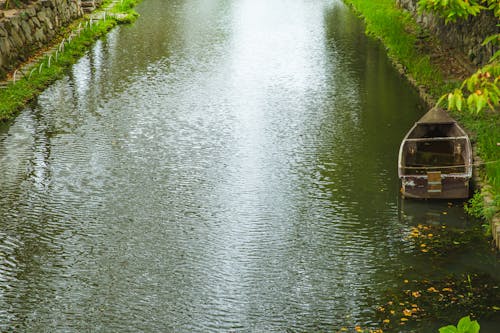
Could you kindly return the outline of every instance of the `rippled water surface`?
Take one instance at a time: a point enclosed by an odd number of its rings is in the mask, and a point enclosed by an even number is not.
[[[64,78],[51,86],[13,122],[0,128],[0,327],[1,331],[56,332],[243,332],[326,331],[374,323],[373,310],[384,290],[402,282],[395,272],[413,267],[419,275],[436,269],[431,262],[424,266],[405,254],[410,246],[404,239],[410,227],[419,223],[445,223],[462,226],[468,223],[459,205],[401,202],[396,169],[397,151],[405,131],[423,112],[417,96],[392,67],[380,44],[364,36],[362,23],[339,0],[146,0],[138,7],[141,17],[134,25],[116,28],[105,39],[98,41]],[[470,253],[444,270],[477,269],[499,274],[498,261],[487,253]]]

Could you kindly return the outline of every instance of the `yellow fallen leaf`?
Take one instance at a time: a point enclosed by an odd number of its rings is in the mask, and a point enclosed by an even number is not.
[[[404,309],[403,312],[404,315],[406,316],[410,316],[412,315],[412,311],[408,309]]]
[[[363,331],[361,327],[360,326],[356,326],[355,328],[356,332],[362,332]]]
[[[390,314],[393,315],[395,314],[395,310],[390,310]]]
[[[433,287],[429,287],[427,290],[427,291],[432,292],[438,292],[438,290],[437,290]]]
[[[414,291],[413,293],[412,291],[412,296],[416,298],[420,297],[421,295],[419,291]]]
[[[445,292],[449,292],[454,291],[450,288],[446,287],[441,290]]]
[[[409,320],[408,319],[403,317],[403,318],[400,319],[401,322],[405,322]]]
[[[384,324],[389,324],[390,323],[390,319],[386,319],[384,320],[383,321]]]

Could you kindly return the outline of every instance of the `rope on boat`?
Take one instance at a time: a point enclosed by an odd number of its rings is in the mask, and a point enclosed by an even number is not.
[[[400,168],[404,169],[408,169],[427,170],[446,169],[457,168],[463,168],[475,166],[479,166],[483,165],[492,164],[500,162],[500,160],[494,160],[496,161],[479,162],[473,163],[466,165],[459,165],[439,166],[433,166],[435,167],[429,166],[416,167],[404,166]]]

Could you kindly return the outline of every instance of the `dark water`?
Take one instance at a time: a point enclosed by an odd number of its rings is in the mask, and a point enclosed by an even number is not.
[[[445,263],[413,258],[407,235],[412,225],[442,223],[463,227],[470,224],[459,204],[401,202],[396,167],[398,146],[407,129],[424,112],[415,93],[394,70],[380,44],[364,36],[362,23],[340,1],[284,0],[146,0],[138,7],[141,17],[134,25],[117,28],[97,44],[73,67],[68,75],[48,88],[33,105],[22,112],[16,120],[0,129],[0,330],[22,332],[235,332],[335,331],[342,327],[377,327],[373,313],[388,288],[402,288],[402,277],[396,273],[407,269],[422,277],[439,270],[443,274],[474,270],[499,275],[499,261],[481,246]],[[489,323],[493,333],[498,322]]]

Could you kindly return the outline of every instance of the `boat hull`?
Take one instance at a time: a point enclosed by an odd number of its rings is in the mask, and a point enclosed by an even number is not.
[[[464,199],[470,197],[469,182],[472,175],[472,150],[469,138],[463,129],[442,109],[434,108],[427,112],[407,133],[400,146],[398,161],[398,175],[402,182],[402,187],[401,191],[404,197],[426,199]]]
[[[406,176],[402,177],[402,187],[401,191],[403,196],[409,198],[432,199],[463,199],[468,198],[470,194],[469,179],[471,177],[465,176],[454,176],[448,175],[441,179],[441,183],[439,189],[435,189],[435,185],[429,184],[427,177],[417,176]]]

